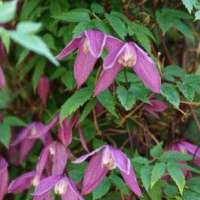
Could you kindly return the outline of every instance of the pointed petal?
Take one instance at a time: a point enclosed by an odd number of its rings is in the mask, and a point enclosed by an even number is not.
[[[84,155],[73,161],[73,163],[78,164],[84,161],[91,156],[102,150],[102,149],[106,147],[106,145],[104,145],[100,147],[89,153]]]
[[[26,139],[22,141],[20,145],[19,154],[19,161],[20,163],[24,161],[25,160],[32,149],[36,141],[32,139]]]
[[[65,165],[66,167],[68,157],[68,153],[65,148],[61,143],[55,142],[52,148],[56,149],[55,150],[55,155],[53,155],[53,157],[52,164],[53,162],[52,171],[52,175],[59,175],[63,174],[63,173],[65,169]]]
[[[135,65],[134,67],[133,65],[133,69],[135,72],[144,83],[146,87],[150,88],[153,92],[158,93],[160,93],[161,81],[160,75],[157,69],[155,64],[152,59],[148,56],[146,52],[143,51],[140,47],[135,44],[134,45],[136,49],[137,57],[137,61]]]
[[[0,65],[0,89],[5,88],[6,84],[6,81],[4,73],[2,68]]]
[[[48,193],[45,194],[40,196],[35,196],[34,195],[33,200],[54,200],[54,198]]]
[[[53,175],[55,176],[50,176],[41,180],[38,186],[36,187],[33,195],[35,196],[39,196],[43,195],[51,190],[55,185],[62,177],[61,176]]]
[[[71,53],[76,49],[78,48],[82,39],[81,37],[77,37],[73,39],[70,43],[65,46],[65,48],[55,57],[59,60],[63,60],[62,59],[67,56]]]
[[[1,179],[0,188],[0,200],[3,200],[6,193],[7,193],[8,179],[8,165],[6,161],[3,157],[0,156],[0,175]]]
[[[74,74],[76,82],[79,88],[85,82],[92,71],[97,60],[89,51],[86,54],[83,49],[84,48],[82,43],[79,49],[79,51],[75,61],[74,70]]]
[[[122,46],[124,43],[123,41],[119,40],[119,39],[112,36],[107,36],[106,41],[105,47],[107,48],[109,52],[113,51],[113,50],[118,48]]]
[[[106,34],[105,34],[102,32],[94,30],[87,30],[86,32],[85,30],[85,35],[89,43],[89,48],[91,53],[93,57],[98,58],[101,56],[102,52],[106,42]]]
[[[128,175],[122,171],[120,171],[123,178],[127,185],[136,195],[140,197],[142,195],[141,190],[137,181],[135,173],[131,165],[130,172]]]
[[[168,106],[167,105],[165,102],[159,100],[153,99],[154,100],[150,100],[150,106],[152,106],[152,108],[153,108],[155,112],[162,112],[166,110]]]
[[[121,151],[117,149],[110,147],[111,151],[116,163],[116,166],[122,171],[127,174],[129,174],[131,166],[131,163],[128,157]]]
[[[33,178],[34,178],[35,174],[35,172],[33,171],[26,173],[18,177],[9,184],[8,191],[10,193],[18,193],[22,192],[27,189],[31,187]]]
[[[102,159],[102,154],[103,153],[99,152],[91,158],[85,172],[83,182],[82,190],[82,194],[85,195],[91,192],[92,191],[99,185],[106,175],[108,171],[105,167],[103,167],[101,163]]]
[[[107,89],[113,82],[119,72],[122,68],[120,64],[116,63],[112,68],[105,70],[102,71],[98,80],[96,84],[95,93],[94,95],[96,96],[98,95],[103,91]]]

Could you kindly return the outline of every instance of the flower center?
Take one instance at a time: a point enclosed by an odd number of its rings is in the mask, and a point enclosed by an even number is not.
[[[55,155],[55,153],[56,153],[54,148],[52,146],[51,148],[50,146],[49,151],[51,155]]]
[[[67,192],[68,185],[67,184],[65,180],[61,180],[55,185],[54,190],[54,192],[59,195],[61,195]]]
[[[109,170],[115,169],[116,168],[116,164],[111,152],[110,151],[106,151],[106,149],[103,154],[102,163],[102,165],[108,169]]]
[[[83,43],[83,51],[86,55],[89,51],[89,42],[87,38],[86,38]]]
[[[37,128],[33,127],[30,132],[31,137],[32,136],[36,135],[36,129]]]
[[[34,187],[38,186],[38,185],[40,181],[40,179],[37,175],[33,178],[32,183],[32,184]]]

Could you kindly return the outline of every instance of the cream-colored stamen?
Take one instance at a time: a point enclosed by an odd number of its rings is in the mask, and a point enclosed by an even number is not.
[[[116,164],[112,154],[109,150],[105,149],[103,153],[102,160],[102,165],[108,169],[111,170],[115,168],[116,168]]]
[[[65,180],[60,180],[55,186],[54,188],[54,192],[59,195],[61,195],[67,192],[67,190],[68,186],[66,181]]]
[[[86,55],[89,51],[89,43],[88,39],[85,39],[83,43],[83,51]]]
[[[51,148],[50,146],[49,151],[51,155],[55,155],[55,153],[56,153],[54,148],[52,146]]]
[[[40,181],[40,179],[37,175],[33,178],[32,183],[32,184],[34,187],[38,186],[38,185]]]

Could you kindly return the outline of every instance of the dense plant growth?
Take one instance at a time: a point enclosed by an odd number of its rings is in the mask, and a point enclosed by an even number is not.
[[[0,165],[0,200],[19,200],[50,200],[54,199],[71,200],[95,199],[116,200],[132,200],[136,199],[147,200],[200,200],[199,186],[200,182],[200,42],[200,2],[196,0],[179,0],[175,1],[165,0],[104,0],[100,1],[86,0],[45,0],[12,0],[0,2]]]

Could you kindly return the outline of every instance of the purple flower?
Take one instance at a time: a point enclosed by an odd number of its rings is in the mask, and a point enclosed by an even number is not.
[[[117,168],[119,169],[122,176],[124,180],[128,186],[137,196],[141,196],[141,191],[137,181],[135,173],[131,165],[131,163],[127,156],[121,151],[108,145],[105,145],[84,156],[82,156],[73,162],[76,163],[80,163],[87,159],[88,157],[93,156],[90,161],[86,169],[84,176],[82,190],[82,194],[85,195],[89,193],[95,189],[101,182],[104,178],[110,169],[111,170]]]
[[[75,184],[66,176],[63,176],[53,175],[42,180],[36,188],[34,194],[35,197],[39,197],[44,194],[47,193],[53,189],[56,194],[60,195],[62,200],[83,200],[83,199],[79,192],[76,188]]]
[[[155,64],[145,51],[142,50],[137,44],[133,42],[129,42],[125,43],[120,40],[113,37],[107,37],[106,45],[105,45],[108,49],[109,51],[108,56],[104,59],[103,68],[104,68],[97,82],[95,91],[95,95],[97,95],[110,86],[119,72],[124,68],[122,67],[131,67],[135,72],[140,79],[144,82],[145,86],[149,87],[153,92],[160,93],[161,79],[158,71]]]
[[[1,89],[5,88],[6,84],[5,76],[3,70],[1,66],[0,67],[0,89]]]
[[[0,156],[0,181],[1,179],[0,188],[0,200],[3,200],[6,193],[7,193],[8,179],[8,165],[6,161],[3,157]]]
[[[49,81],[48,77],[43,75],[42,77],[41,75],[39,82],[37,91],[40,98],[43,104],[45,105],[47,101],[49,93],[50,87]]]
[[[74,50],[78,49],[78,54],[75,61],[74,70],[74,74],[78,87],[79,87],[85,82],[92,71],[97,60],[101,55],[105,44],[106,42],[106,35],[103,33],[99,31],[95,30],[87,30],[78,37],[75,38],[68,44],[66,46],[57,56],[57,59],[60,60],[62,59],[74,51]]]
[[[168,107],[167,104],[162,101],[154,99],[151,99],[149,104],[145,104],[143,107],[144,110],[151,114],[156,118],[159,119],[159,115],[156,113],[159,113],[165,111],[167,108]]]

